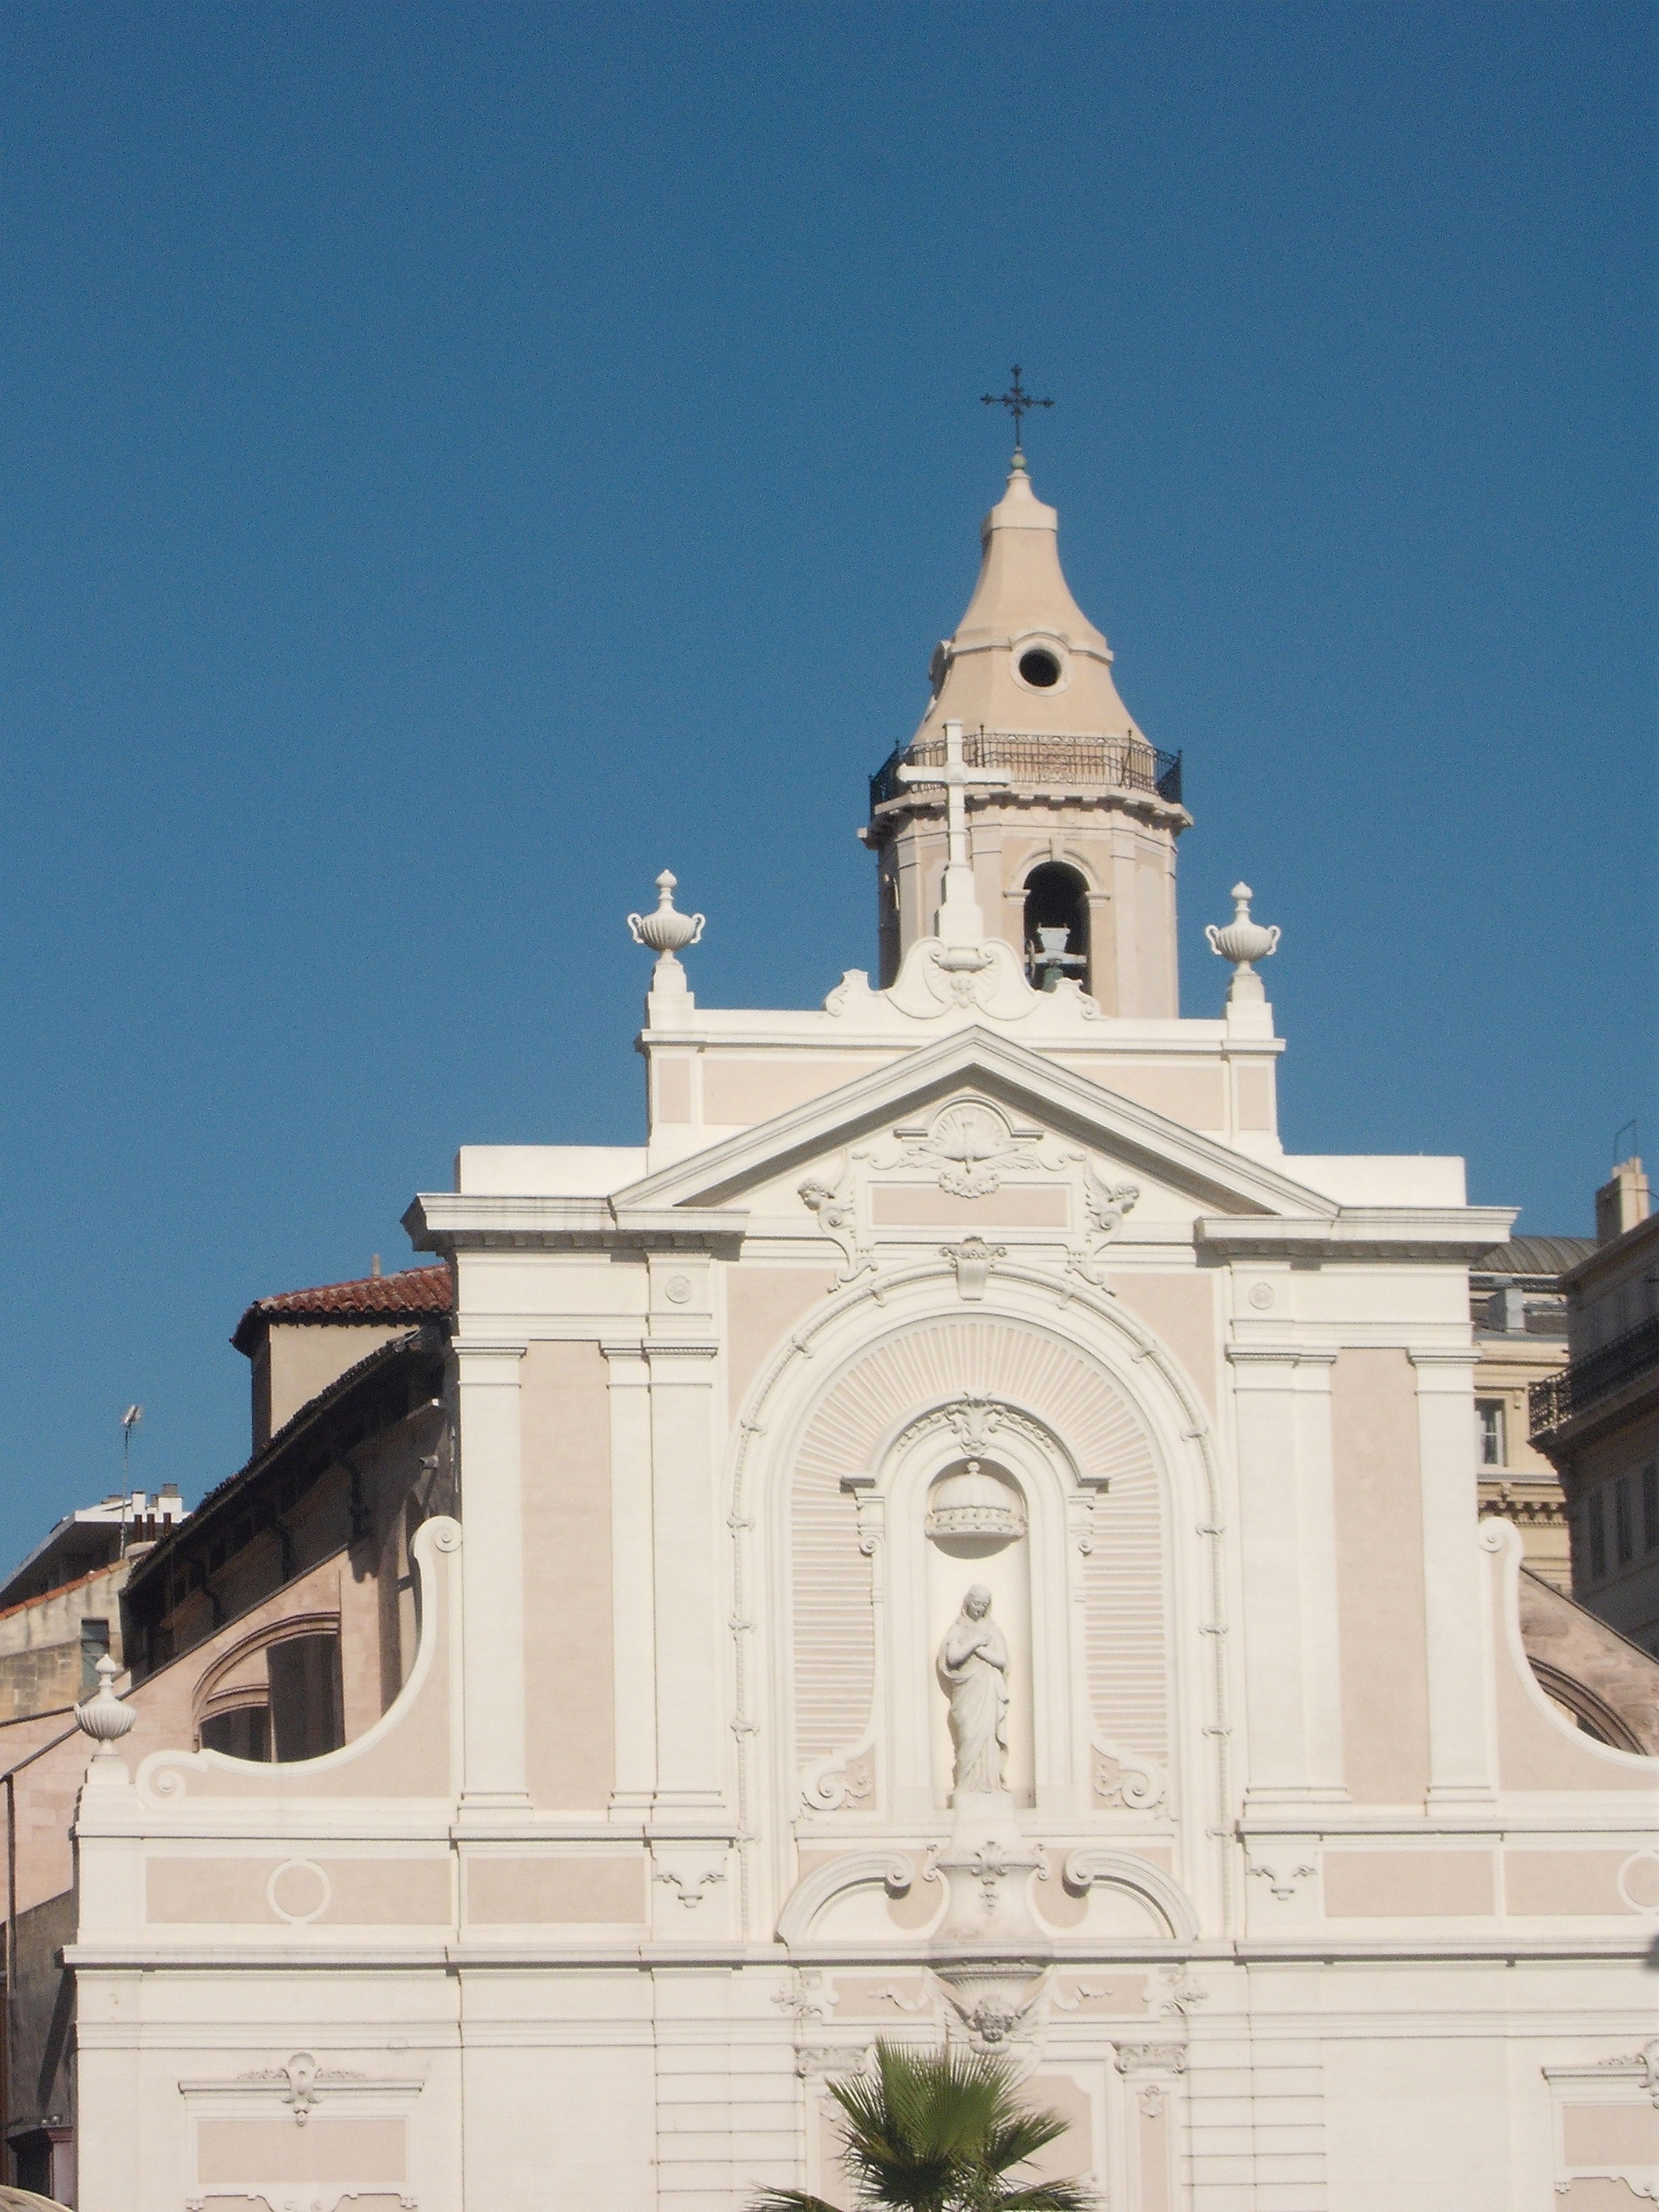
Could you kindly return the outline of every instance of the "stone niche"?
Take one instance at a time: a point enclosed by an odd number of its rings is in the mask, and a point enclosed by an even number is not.
[[[1000,1626],[1009,1649],[1006,1784],[1018,1804],[1034,1802],[1034,1741],[1030,1651],[1031,1580],[1026,1497],[1014,1474],[994,1462],[969,1457],[947,1465],[928,1487],[926,1502],[927,1618],[931,1647],[936,1651],[973,1584],[981,1584],[992,1592],[990,1615]],[[941,1803],[951,1787],[952,1759],[948,1696],[934,1699],[930,1737],[934,1790]]]

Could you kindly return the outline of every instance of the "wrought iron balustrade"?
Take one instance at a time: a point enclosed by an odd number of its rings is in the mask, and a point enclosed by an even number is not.
[[[1593,1353],[1572,1362],[1565,1368],[1528,1386],[1528,1434],[1534,1437],[1558,1427],[1649,1370],[1659,1370],[1659,1316],[1651,1317]]]
[[[1008,732],[981,728],[963,733],[963,763],[970,769],[1006,774],[1010,784],[1060,783],[1073,787],[1143,791],[1179,805],[1182,798],[1182,754],[1164,752],[1143,741],[1054,733]],[[930,768],[944,765],[945,755],[943,734],[897,748],[870,781],[872,810],[906,790],[896,772],[902,766]]]

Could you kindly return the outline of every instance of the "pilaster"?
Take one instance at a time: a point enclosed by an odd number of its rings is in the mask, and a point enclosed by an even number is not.
[[[639,1340],[601,1344],[608,1375],[611,1480],[613,1692],[615,1705],[615,1785],[611,1803],[617,1814],[635,1815],[650,1808],[656,1785],[656,1631],[650,1369]]]
[[[1251,1805],[1343,1802],[1340,1678],[1329,1388],[1334,1354],[1233,1346],[1227,1350],[1234,1382],[1244,1607],[1244,1656],[1248,1723],[1247,1796]]]
[[[657,1636],[655,1659],[656,1758],[655,1807],[659,1813],[702,1811],[721,1803],[720,1627],[726,1615],[718,1596],[713,1435],[716,1343],[684,1340],[645,1343],[650,1388],[652,1530],[655,1571]]]

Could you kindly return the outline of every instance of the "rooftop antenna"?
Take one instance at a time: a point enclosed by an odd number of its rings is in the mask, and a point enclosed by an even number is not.
[[[131,1444],[133,1433],[143,1419],[143,1404],[132,1403],[125,1410],[121,1422],[123,1438],[123,1489],[118,1540],[118,1555],[125,1559],[127,1551],[127,1533],[131,1499],[129,1466]]]
[[[1639,1147],[1639,1124],[1633,1117],[1614,1133],[1613,1143],[1613,1160],[1615,1166],[1620,1163],[1622,1144],[1627,1131],[1631,1139],[1629,1153],[1623,1156],[1626,1158],[1636,1155]]]

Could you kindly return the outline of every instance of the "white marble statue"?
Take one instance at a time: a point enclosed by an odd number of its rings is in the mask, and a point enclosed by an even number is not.
[[[984,1584],[975,1584],[966,1592],[961,1612],[941,1642],[937,1662],[939,1677],[950,1701],[949,1723],[954,1751],[954,1790],[957,1796],[1002,1793],[1005,1787],[1009,1654],[1006,1640],[999,1625],[989,1618],[993,1594]]]

